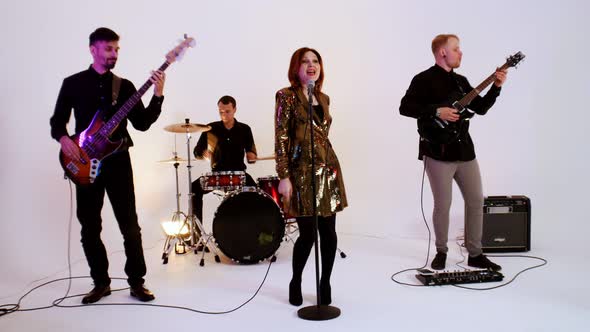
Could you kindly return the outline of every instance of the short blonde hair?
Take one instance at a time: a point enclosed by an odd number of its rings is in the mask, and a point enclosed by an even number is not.
[[[460,40],[458,36],[454,34],[438,34],[432,41],[431,47],[433,55],[434,54],[442,47],[447,44],[447,43],[450,38],[454,38],[458,40]]]

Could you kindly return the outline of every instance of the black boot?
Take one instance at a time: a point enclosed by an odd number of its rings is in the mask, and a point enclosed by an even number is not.
[[[301,284],[301,280],[292,279],[289,285],[289,303],[295,306],[297,306],[301,305],[303,301],[302,297]]]
[[[432,262],[431,263],[431,268],[435,270],[441,270],[445,269],[447,254],[442,252],[437,252]]]
[[[313,224],[311,217],[299,217],[297,220],[299,231],[299,236],[294,245],[292,262],[293,274],[292,279],[289,285],[289,303],[295,306],[301,305],[303,301],[301,287],[302,274],[314,242]]]
[[[335,215],[327,217],[323,217],[318,221],[318,225],[320,237],[321,258],[322,264],[322,271],[319,288],[320,296],[320,305],[328,305],[332,303],[330,281],[337,249],[337,235],[335,229]]]
[[[468,265],[472,267],[475,267],[484,269],[488,269],[494,271],[499,271],[501,270],[501,266],[494,263],[489,260],[485,255],[481,254],[472,258],[471,255],[468,259]]]
[[[320,280],[320,289],[319,287],[320,294],[320,304],[323,305],[327,305],[331,304],[332,300],[331,295],[331,286],[329,282],[329,281]]]

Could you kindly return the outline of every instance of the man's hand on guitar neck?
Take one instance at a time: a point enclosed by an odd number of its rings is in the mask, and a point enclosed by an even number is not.
[[[451,122],[455,122],[455,121],[459,120],[460,116],[458,114],[456,109],[449,107],[439,107],[436,112],[437,116],[438,117],[443,120]]]
[[[73,140],[67,136],[63,135],[59,140],[63,153],[71,159],[82,160],[82,156],[81,156],[79,148]]]
[[[503,69],[497,68],[497,69],[494,75],[495,75],[494,85],[498,87],[501,87],[505,81],[507,77],[507,69]]]
[[[154,95],[160,98],[163,94],[164,85],[166,76],[164,72],[160,70],[156,70],[158,71],[152,71],[152,77],[151,75],[150,80],[154,85]]]

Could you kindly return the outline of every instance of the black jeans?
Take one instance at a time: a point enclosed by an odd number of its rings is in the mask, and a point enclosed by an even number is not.
[[[106,250],[100,236],[102,229],[101,211],[103,206],[105,191],[111,203],[117,221],[124,240],[124,246],[126,257],[125,272],[128,277],[129,286],[138,286],[143,284],[146,268],[143,252],[140,228],[136,211],[132,166],[128,151],[115,153],[102,161],[100,173],[95,182],[89,186],[76,186],[77,210],[77,216],[81,225],[81,241],[90,269],[90,273],[95,285],[109,286],[111,281],[108,272],[109,263]]]
[[[209,190],[204,190],[201,185],[201,179],[204,177],[202,176],[192,183],[192,192],[193,194],[192,199],[193,213],[202,223],[203,219],[203,195],[212,192]],[[247,173],[245,173],[246,177],[246,186],[255,186],[257,185],[253,178]]]

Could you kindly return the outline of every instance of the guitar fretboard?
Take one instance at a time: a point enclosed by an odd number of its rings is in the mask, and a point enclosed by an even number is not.
[[[495,78],[495,72],[494,72],[480,84],[468,93],[461,98],[458,102],[462,107],[466,107],[472,102],[475,97],[479,95],[482,91],[492,83],[494,82]],[[503,70],[508,68],[509,66],[509,62],[507,61],[506,63],[499,68],[499,70]]]
[[[104,137],[108,137],[112,134],[119,124],[129,113],[145,93],[153,84],[149,78],[125,103],[104,125],[100,130],[100,132]],[[170,64],[168,61],[165,61],[159,68],[158,70],[162,71],[162,72],[166,70]]]

